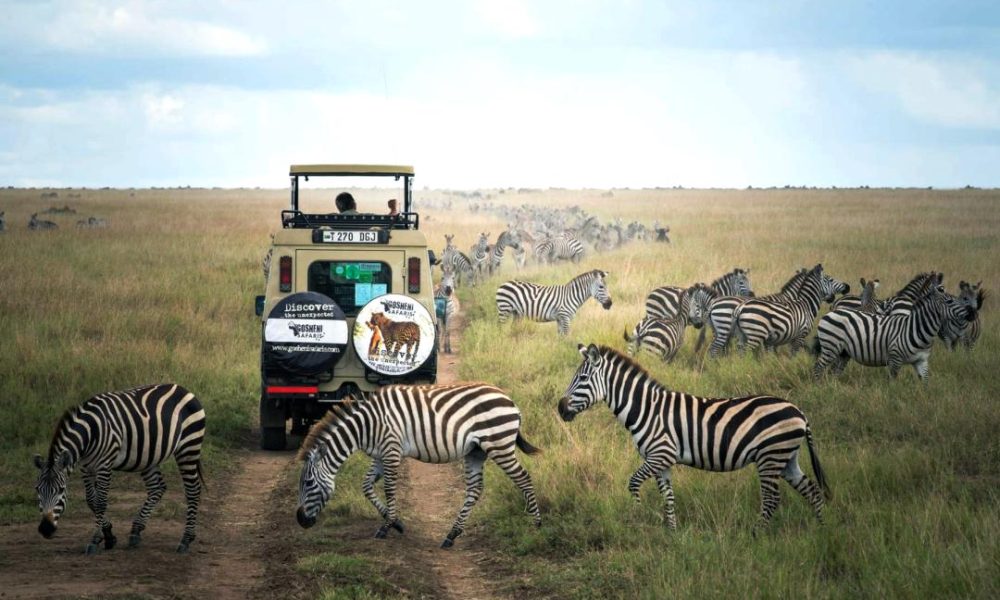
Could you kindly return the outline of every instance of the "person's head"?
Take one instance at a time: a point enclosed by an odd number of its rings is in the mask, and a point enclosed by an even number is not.
[[[347,192],[343,192],[338,194],[335,200],[336,207],[339,212],[344,212],[350,210],[356,210],[356,204],[355,200],[351,194]]]
[[[395,199],[392,199],[388,200],[388,205],[389,209],[394,210],[398,209],[397,208],[397,200]]]

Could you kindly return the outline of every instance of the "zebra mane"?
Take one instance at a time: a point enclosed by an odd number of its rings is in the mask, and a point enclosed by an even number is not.
[[[779,293],[786,293],[798,288],[804,283],[806,276],[811,272],[806,269],[799,269],[782,287]]]
[[[643,366],[638,361],[614,348],[600,344],[598,347],[600,354],[606,358],[616,358],[622,361],[626,366],[637,371],[642,375],[660,385],[659,381]]]
[[[920,293],[929,279],[935,276],[936,272],[923,272],[915,276],[901,289],[894,295],[897,296]]]
[[[60,434],[77,416],[80,406],[72,406],[65,410],[58,422],[49,445],[48,458],[48,465],[53,464],[56,457],[57,445],[58,440],[61,438]]]
[[[340,403],[331,407],[323,417],[312,426],[309,432],[303,441],[296,458],[300,461],[304,461],[309,453],[315,448],[325,432],[331,429],[335,424],[351,414],[353,411],[355,400],[352,396]]]
[[[581,281],[595,277],[602,277],[602,278],[607,276],[607,272],[598,269],[594,269],[594,270],[581,274],[573,278],[571,282]]]

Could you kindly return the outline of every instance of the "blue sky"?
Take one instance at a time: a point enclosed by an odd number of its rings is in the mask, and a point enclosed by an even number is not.
[[[405,3],[381,0],[350,2],[0,0],[0,184],[24,186],[285,186],[290,163],[367,162],[414,164],[420,186],[467,188],[503,186],[614,187],[743,187],[750,185],[1000,187],[1000,5],[995,2],[706,2],[465,0]]]

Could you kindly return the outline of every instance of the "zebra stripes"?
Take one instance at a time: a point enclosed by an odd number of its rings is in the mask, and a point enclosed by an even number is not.
[[[474,286],[476,282],[475,275],[475,268],[471,260],[468,256],[453,247],[446,249],[441,258],[441,269],[450,268],[456,276],[456,284],[468,283]]]
[[[624,427],[629,430],[643,463],[629,479],[628,490],[638,502],[640,486],[648,479],[655,477],[664,500],[666,521],[671,529],[677,528],[670,471],[676,463],[716,472],[734,471],[756,462],[761,488],[761,516],[756,528],[768,524],[780,501],[778,478],[783,478],[811,504],[817,518],[821,520],[825,496],[830,496],[807,419],[796,406],[780,398],[769,396],[756,396],[736,398],[704,398],[669,390],[631,359],[610,348],[578,345],[583,360],[558,406],[560,417],[566,422],[603,399]],[[809,447],[815,483],[802,472],[796,459],[803,439]]]
[[[960,304],[976,311],[976,315],[974,319],[963,324],[958,324],[946,319],[939,334],[939,336],[950,350],[955,350],[959,342],[968,350],[973,349],[981,334],[981,323],[979,315],[985,296],[985,291],[981,289],[981,282],[974,285],[961,280],[959,287],[959,295],[955,298]]]
[[[112,549],[116,542],[111,523],[106,517],[108,491],[112,471],[139,471],[146,486],[147,497],[133,523],[129,540],[129,547],[137,546],[150,515],[167,488],[158,465],[173,455],[183,480],[187,506],[185,529],[177,552],[185,553],[195,538],[195,527],[203,480],[201,468],[201,446],[205,431],[205,414],[199,401],[193,394],[178,385],[162,384],[96,395],[66,412],[58,424],[46,460],[36,454],[35,463],[40,471],[36,488],[42,518],[38,531],[48,539],[55,533],[59,518],[65,508],[68,475],[75,467],[81,470],[85,484],[87,504],[94,514],[97,526],[86,553],[95,553],[103,540],[105,549]]]
[[[436,338],[439,349],[443,338],[444,352],[448,354],[452,352],[450,341],[450,324],[452,319],[460,310],[460,302],[455,293],[456,287],[454,273],[450,266],[445,266],[442,271],[442,278],[440,284],[434,289],[434,296],[436,304],[440,301],[444,303],[443,310],[437,310],[437,333]]]
[[[589,298],[594,297],[606,311],[612,307],[612,300],[605,283],[608,273],[600,270],[593,270],[576,277],[564,285],[542,285],[519,281],[509,281],[499,286],[495,297],[499,320],[502,324],[512,317],[521,317],[542,322],[556,321],[559,335],[567,336],[570,321],[583,303]]]
[[[629,331],[625,331],[624,338],[628,345],[627,350],[630,355],[635,356],[641,349],[653,354],[665,362],[671,361],[683,344],[685,330],[689,321],[687,312],[683,312],[670,319],[644,318],[634,328],[630,338]]]
[[[912,364],[920,380],[926,382],[929,376],[929,359],[931,344],[947,321],[959,328],[976,317],[974,308],[962,306],[956,299],[945,292],[938,275],[927,280],[925,291],[909,312],[891,314],[886,316],[847,309],[838,309],[827,314],[820,320],[818,332],[813,344],[814,351],[818,356],[812,373],[817,380],[829,366],[835,375],[841,373],[851,358],[865,366],[889,366],[890,375],[895,378],[903,364]]]
[[[654,289],[647,297],[645,303],[646,316],[649,318],[668,319],[672,318],[681,312],[687,312],[688,293],[691,288],[683,288],[672,286],[664,286]],[[749,277],[749,269],[736,268],[731,272],[727,273],[715,280],[710,285],[719,296],[753,296],[752,288]]]
[[[490,255],[489,272],[491,274],[497,273],[500,269],[505,251],[508,246],[516,250],[521,246],[518,234],[512,230],[508,230],[501,233],[493,247]]]
[[[811,329],[823,300],[832,301],[832,295],[824,294],[823,286],[823,267],[818,263],[803,279],[797,290],[795,299],[785,302],[760,299],[750,299],[734,310],[733,317],[735,328],[743,343],[743,349],[758,350],[766,346],[773,349],[780,345],[789,344],[793,353],[805,347],[805,339]]]
[[[534,253],[537,263],[552,263],[558,260],[569,260],[577,264],[584,258],[585,248],[582,242],[570,232],[564,232],[557,235],[544,239],[534,246]]]
[[[472,264],[475,277],[477,281],[485,275],[489,267],[490,253],[491,252],[488,241],[490,233],[482,232],[476,244],[472,246],[469,257]]]
[[[383,539],[391,527],[402,533],[404,529],[399,517],[395,494],[402,457],[408,457],[430,463],[465,462],[466,497],[451,530],[441,546],[448,548],[463,531],[466,520],[483,491],[483,467],[487,458],[493,460],[511,479],[521,491],[537,527],[541,520],[530,476],[520,463],[515,453],[515,445],[528,455],[540,452],[528,443],[520,432],[521,413],[506,393],[496,387],[481,383],[464,383],[451,385],[387,386],[367,395],[364,400],[335,405],[310,431],[299,452],[299,457],[304,463],[300,479],[297,521],[305,529],[315,524],[319,512],[332,496],[336,476],[344,461],[356,451],[362,451],[374,460],[362,484],[364,494],[385,521],[375,535]],[[384,478],[385,504],[376,495],[374,485]]]
[[[831,306],[831,311],[836,309],[845,308],[867,312],[885,312],[885,301],[878,300],[876,296],[880,283],[878,279],[867,280],[861,277],[860,281],[863,292],[859,295],[845,295],[835,300]]]

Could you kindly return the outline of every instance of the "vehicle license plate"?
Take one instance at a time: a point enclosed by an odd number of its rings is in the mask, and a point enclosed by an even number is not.
[[[322,231],[323,236],[321,240],[325,243],[378,243],[378,231],[366,231],[350,230],[344,231],[332,230]]]

